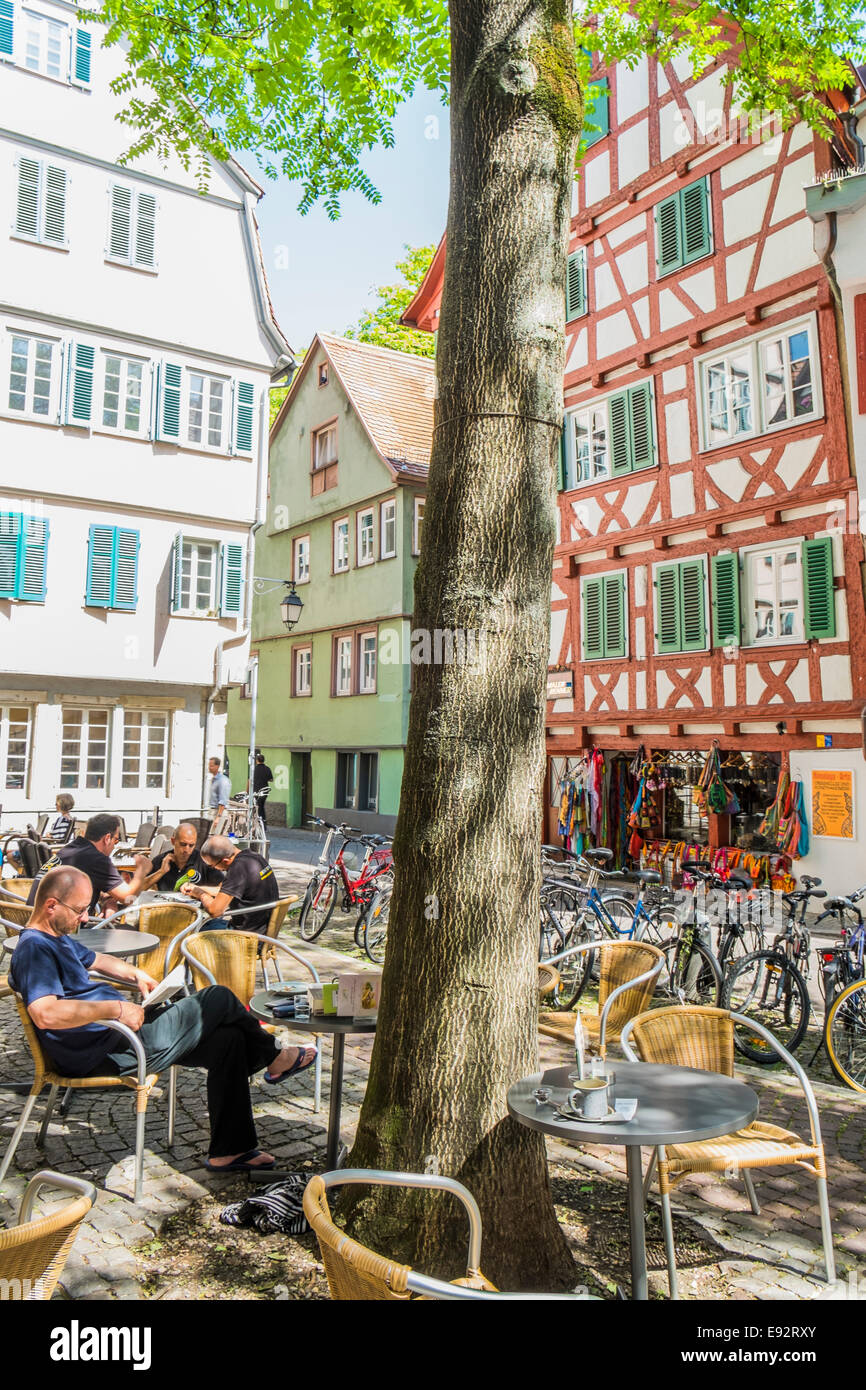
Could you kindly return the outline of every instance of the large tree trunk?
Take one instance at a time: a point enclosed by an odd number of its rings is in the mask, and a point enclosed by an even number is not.
[[[573,1265],[552,1207],[543,1140],[507,1118],[506,1091],[516,1079],[536,1069],[539,844],[550,590],[564,362],[564,283],[575,147],[582,114],[567,0],[452,0],[452,162],[445,279],[437,357],[438,396],[422,552],[415,585],[415,628],[484,634],[479,665],[432,663],[417,665],[394,856],[397,866],[378,1031],[351,1166],[438,1172],[459,1178],[474,1192],[484,1214],[484,1271],[504,1288],[560,1287],[574,1277]],[[448,1198],[401,1199],[382,1189],[350,1200],[352,1234],[432,1272],[465,1257],[465,1221],[459,1234]]]

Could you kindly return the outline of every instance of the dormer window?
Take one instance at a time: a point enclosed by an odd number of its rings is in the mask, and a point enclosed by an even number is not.
[[[325,362],[319,363],[318,372],[318,383],[319,387],[323,387],[328,384],[329,376],[329,365]]]

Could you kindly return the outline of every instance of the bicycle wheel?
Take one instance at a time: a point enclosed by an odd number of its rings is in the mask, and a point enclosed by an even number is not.
[[[716,959],[708,947],[696,938],[693,928],[681,929],[679,935],[662,946],[665,961],[655,987],[653,1005],[687,1004],[714,1007],[718,1005],[722,987],[722,975]]]
[[[575,1007],[589,981],[592,977],[596,959],[596,951],[585,951],[567,957],[555,965],[561,979],[559,984],[548,998],[555,1009],[568,1011]],[[590,942],[599,938],[594,918],[587,913],[577,924],[570,936],[568,943],[569,947]]]
[[[336,879],[331,875],[327,875],[322,881],[315,876],[308,885],[304,901],[299,916],[299,933],[304,940],[310,942],[316,939],[325,928],[336,906],[337,896]]]
[[[375,963],[380,964],[384,963],[391,898],[391,891],[380,890],[375,896],[364,918],[363,947],[369,959]]]
[[[831,1068],[839,1080],[857,1092],[866,1092],[866,980],[862,979],[849,984],[836,998],[827,1013],[824,1029],[824,1042]]]
[[[672,908],[657,907],[647,912],[648,920],[643,918],[639,920],[635,936],[636,940],[644,941],[664,949],[683,932],[683,926]]]
[[[612,930],[610,934],[612,939],[632,939],[635,925],[635,902],[625,896],[609,895],[604,895],[602,899],[604,914],[608,914],[610,918],[615,925],[616,937]]]
[[[723,1007],[755,1019],[769,1029],[784,1047],[792,1052],[798,1047],[807,1030],[811,1009],[807,987],[800,973],[781,952],[768,950],[752,953],[744,957],[730,969],[725,979],[723,994]],[[778,1060],[778,1056],[761,1037],[749,1031],[746,1025],[737,1025],[735,1029],[735,1045],[740,1053],[756,1063],[771,1065]]]

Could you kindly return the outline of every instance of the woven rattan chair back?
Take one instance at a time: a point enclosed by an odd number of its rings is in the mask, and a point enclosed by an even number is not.
[[[171,940],[193,922],[199,909],[194,905],[187,907],[180,903],[162,903],[142,906],[138,916],[138,927],[143,932],[158,936],[161,944],[142,958],[141,963],[143,969],[155,979],[162,980],[166,971],[166,953]],[[178,964],[178,955],[175,950],[173,964]]]
[[[186,940],[185,944],[189,954],[199,961],[214,977],[217,983],[230,988],[244,1007],[248,1005],[256,989],[256,973],[257,951],[259,938],[231,930],[214,930],[193,935]],[[205,987],[211,982],[192,965],[193,980],[197,989]]]
[[[14,1000],[32,1056],[34,1065],[34,1086],[44,1084],[43,1080],[47,1073],[55,1070],[44,1054],[40,1040],[35,1027],[22,998],[16,994]]]
[[[549,965],[545,962],[540,962],[538,968],[538,986],[539,996],[543,997],[553,992],[556,988],[560,980],[559,973],[554,966]]]
[[[33,882],[33,878],[20,877],[12,879],[4,879],[0,881],[4,890],[12,893],[16,896],[26,900],[29,895]],[[0,904],[4,900],[3,895],[0,895]]]
[[[652,969],[661,955],[658,949],[647,943],[629,941],[603,942],[600,948],[599,1014],[614,990]],[[625,991],[612,1005],[608,1019],[608,1031],[613,1035],[618,1034],[628,1021],[648,1008],[656,981],[651,979],[641,985]]]
[[[304,1213],[317,1237],[332,1299],[339,1301],[406,1301],[409,1297],[407,1283],[410,1267],[382,1257],[350,1238],[334,1224],[327,1200],[325,1185],[320,1176],[313,1176],[305,1190],[303,1198]]]
[[[27,926],[32,915],[33,908],[25,904],[18,906],[7,900],[0,899],[0,918],[16,927],[20,930]]]
[[[8,1299],[49,1300],[54,1291],[81,1223],[93,1205],[88,1197],[80,1196],[75,1198],[53,1215],[0,1231],[0,1282]]]
[[[674,1006],[649,1012],[634,1021],[631,1037],[643,1060],[649,1062],[690,1067],[733,1076],[735,1055],[733,1023],[727,1011],[706,1006]]]

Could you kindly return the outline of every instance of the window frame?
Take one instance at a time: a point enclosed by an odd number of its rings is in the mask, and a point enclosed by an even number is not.
[[[69,172],[65,166],[44,158],[38,158],[20,151],[13,162],[17,177],[13,195],[13,218],[10,235],[12,239],[68,253],[69,249],[69,238],[67,229],[68,213],[68,196],[70,184]],[[18,217],[21,188],[21,160],[27,160],[38,167],[38,180],[36,194],[36,234],[18,228]],[[46,230],[49,169],[63,175],[63,239],[48,236]]]
[[[16,64],[25,71],[69,86],[70,66],[72,62],[72,27],[63,21],[23,4],[17,6],[17,13],[21,36],[16,38],[17,55]],[[55,75],[41,66],[37,67],[30,66],[26,61],[27,47],[27,20],[36,20],[46,29],[52,25],[64,31],[62,42],[59,72]],[[42,49],[47,46],[41,40],[40,45],[40,59],[42,55]]]
[[[195,608],[171,607],[170,616],[189,617],[205,619],[220,617],[220,572],[222,561],[222,546],[220,541],[209,538],[191,536],[181,533],[181,551],[180,556],[181,576],[178,588],[182,592],[183,582],[182,568],[184,559],[183,552],[185,545],[195,546],[194,557],[197,561],[198,547],[209,547],[214,554],[211,582],[211,606],[206,610]],[[190,598],[197,587],[192,581],[198,577],[191,568],[190,581]]]
[[[349,698],[355,694],[355,631],[333,633],[332,664],[332,688],[331,693],[333,698]],[[344,647],[348,650],[349,656],[348,688],[340,689],[341,651]]]
[[[310,533],[299,536],[292,539],[292,571],[294,584],[306,584],[310,582],[311,557],[311,546]],[[301,556],[301,548],[306,542],[306,573],[302,575],[300,562]]]
[[[317,368],[317,382],[319,389],[327,386],[329,382],[329,364],[325,361],[319,361]]]
[[[181,409],[181,418],[184,424],[182,436],[183,442],[193,449],[215,454],[228,454],[230,450],[230,439],[232,408],[232,378],[185,365],[183,371]],[[223,386],[220,443],[216,445],[209,442],[206,437],[209,433],[210,397],[210,385],[217,381]],[[192,424],[190,419],[193,376],[201,377],[203,382],[201,431],[203,438],[197,441],[191,437]]]
[[[12,702],[0,704],[0,790],[7,792],[19,792],[28,795],[33,744],[34,718],[34,710],[31,704],[16,704]],[[11,717],[9,713],[13,710],[23,710],[26,714],[26,723],[24,765],[21,787],[9,785],[9,750]],[[22,721],[15,721],[16,726]]]
[[[334,798],[335,808],[370,814],[378,814],[379,769],[378,764],[379,750],[337,749],[335,764],[335,785]],[[345,785],[347,780],[344,775],[344,800],[340,801],[340,759],[351,760],[353,795],[351,802],[345,794]],[[362,759],[376,760],[368,763],[367,774],[368,793],[366,806],[360,807]],[[375,794],[370,805],[369,787],[371,768],[375,769]]]
[[[124,706],[121,732],[120,785],[123,790],[142,791],[158,791],[163,795],[168,795],[168,783],[172,726],[171,711]],[[151,727],[151,721],[164,720],[164,738],[162,742],[162,767],[160,783],[155,786],[148,781],[149,743],[148,735]],[[139,764],[138,782],[128,783],[125,767],[127,756],[127,719],[128,715],[141,715],[137,757]]]
[[[376,557],[375,507],[366,507],[356,512],[356,568],[365,567],[376,563]],[[369,518],[370,554],[364,557],[362,542],[363,522],[364,518]]]
[[[62,343],[60,339],[7,325],[6,341],[4,345],[4,377],[6,383],[2,400],[2,413],[16,419],[25,419],[41,423],[57,425],[59,416]],[[25,409],[19,409],[11,404],[11,387],[13,344],[16,338],[25,339],[30,343],[48,344],[51,349],[49,376],[48,407],[46,413],[37,413],[32,409],[33,387],[35,380],[35,351],[31,365],[29,347],[25,387]]]
[[[134,185],[113,180],[108,184],[107,232],[104,259],[108,263],[155,275],[159,271],[157,248],[157,223],[160,204],[155,192],[148,189],[141,189]],[[128,255],[124,256],[115,253],[112,249],[112,234],[115,188],[130,192]],[[141,197],[153,198],[153,258],[151,262],[138,259],[138,234],[140,211]]]
[[[423,526],[424,509],[424,505],[426,498],[426,494],[422,496],[415,495],[413,509],[413,525],[412,554],[416,557],[420,555],[420,550],[421,530]]]
[[[312,642],[306,642],[292,646],[291,694],[293,698],[311,698],[312,694]],[[301,689],[299,678],[299,657],[309,653],[309,680],[307,689]]]
[[[128,438],[150,438],[150,389],[151,373],[147,370],[151,359],[101,346],[99,352],[99,363],[98,384],[94,394],[96,398],[96,409],[93,413],[99,417],[92,424],[93,431]],[[128,369],[130,362],[142,367],[139,418],[139,427],[135,430],[130,430],[120,423],[121,415],[125,420],[125,407],[121,411],[121,401],[125,399],[122,392],[118,392],[118,425],[111,425],[104,422],[108,358],[116,358],[120,361],[122,370],[121,383],[128,386]]]
[[[796,538],[785,542],[770,542],[745,547],[739,551],[741,591],[741,626],[744,631],[745,640],[744,645],[750,648],[770,648],[802,644],[807,641],[806,600],[802,546],[802,538]],[[752,557],[780,553],[785,551],[794,551],[798,582],[798,605],[796,611],[799,617],[800,634],[756,637],[752,635],[755,612],[756,587],[752,567]],[[781,599],[778,567],[774,564],[775,593],[774,614],[778,631]]]
[[[397,508],[396,497],[381,501],[379,509],[379,561],[397,557]],[[393,548],[386,551],[385,546],[386,529],[390,523],[393,528]],[[390,518],[386,520],[385,511],[390,508]]]
[[[322,473],[328,468],[337,464],[339,460],[339,447],[338,424],[337,417],[314,429],[311,433],[312,459],[312,473]],[[335,446],[334,458],[319,462],[319,439],[332,432],[334,436]]]
[[[813,312],[716,348],[696,358],[694,364],[696,394],[699,411],[699,452],[705,453],[737,446],[740,442],[808,424],[824,415],[820,346],[817,328],[817,315]],[[802,329],[808,332],[813,409],[810,413],[792,417],[772,424],[766,424],[762,349],[764,344],[783,338],[789,338]],[[711,441],[709,434],[709,407],[707,377],[710,366],[748,352],[750,363],[750,382],[752,417],[752,430],[728,436],[718,441]],[[794,387],[786,387],[786,399]]]
[[[348,515],[335,520],[332,524],[332,574],[338,574],[348,573],[351,568],[350,543],[350,519]],[[337,564],[338,555],[337,546],[338,527],[345,526],[345,564],[341,565]]]
[[[100,791],[107,795],[111,793],[112,723],[112,709],[106,706],[74,705],[61,705],[61,738],[60,761],[57,784],[60,789],[66,791]],[[88,781],[89,773],[87,767],[90,757],[90,716],[94,714],[105,715],[105,727],[106,731],[103,778],[103,786],[91,786]],[[63,731],[67,726],[66,713],[80,713],[82,717],[78,742],[77,765],[77,782],[64,781],[72,774],[63,772],[65,736]],[[84,765],[84,780],[82,781],[82,761]]]
[[[626,479],[659,467],[658,427],[656,413],[656,377],[653,373],[630,385],[569,407],[565,412],[566,437],[563,464],[562,492],[567,492]],[[577,462],[577,443],[576,434],[578,419],[597,410],[604,410],[606,415],[605,436],[606,473],[590,480],[580,481],[574,478]],[[650,434],[651,460],[635,466],[633,429],[634,409],[633,401],[644,391],[648,399],[647,416]],[[614,426],[611,403],[619,398],[623,399],[624,428],[629,456],[629,467],[615,472],[614,445]]]
[[[376,695],[378,687],[378,629],[374,628],[359,631],[357,635],[357,652],[356,656],[357,678],[357,694],[362,695]],[[365,683],[365,652],[364,647],[365,639],[373,638],[373,673],[372,684]]]

